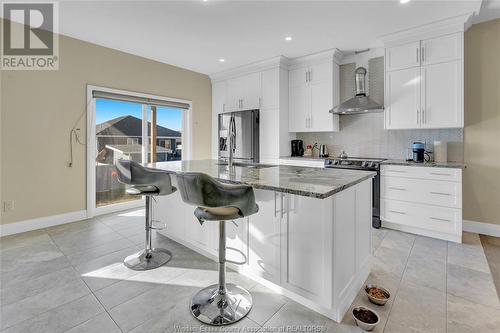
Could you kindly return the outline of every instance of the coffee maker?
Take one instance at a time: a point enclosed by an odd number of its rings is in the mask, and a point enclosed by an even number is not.
[[[428,161],[429,156],[425,150],[425,143],[419,142],[414,142],[412,146],[413,156],[413,161],[417,163],[423,163],[424,161]]]
[[[291,156],[303,156],[304,154],[304,150],[303,141],[301,140],[291,140]]]

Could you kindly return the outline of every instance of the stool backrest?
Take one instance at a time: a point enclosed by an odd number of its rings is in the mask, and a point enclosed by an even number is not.
[[[124,184],[132,186],[153,186],[157,187],[159,191],[158,195],[165,195],[173,193],[175,190],[171,183],[170,174],[163,170],[154,169],[145,167],[134,161],[121,159],[116,162],[115,166],[117,171],[118,181]]]
[[[184,202],[192,205],[209,208],[222,207],[234,207],[239,209],[242,216],[247,216],[255,213],[259,206],[256,206],[254,193],[252,187],[247,185],[235,185],[222,183],[211,177],[203,173],[193,172],[187,172],[185,173],[177,173],[176,176],[178,187]]]

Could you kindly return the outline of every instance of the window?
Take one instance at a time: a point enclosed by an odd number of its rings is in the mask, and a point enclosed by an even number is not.
[[[139,139],[137,138],[127,138],[127,145],[138,145],[139,143]]]

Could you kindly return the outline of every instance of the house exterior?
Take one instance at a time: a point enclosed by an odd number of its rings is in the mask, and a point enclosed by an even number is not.
[[[103,164],[113,164],[118,159],[123,158],[141,162],[142,128],[142,120],[133,116],[129,115],[112,119],[96,126],[97,155],[96,162]],[[157,161],[181,160],[181,132],[157,125],[157,137],[156,141],[157,149]],[[150,122],[148,122],[148,137],[151,131]]]

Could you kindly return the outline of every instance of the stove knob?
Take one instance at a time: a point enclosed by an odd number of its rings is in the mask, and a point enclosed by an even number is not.
[[[333,163],[335,165],[339,165],[340,163],[340,161],[338,160],[334,160]]]
[[[369,167],[371,168],[375,167],[375,163],[374,162],[370,162]]]
[[[368,167],[368,162],[367,161],[363,161],[361,165],[363,167]]]

